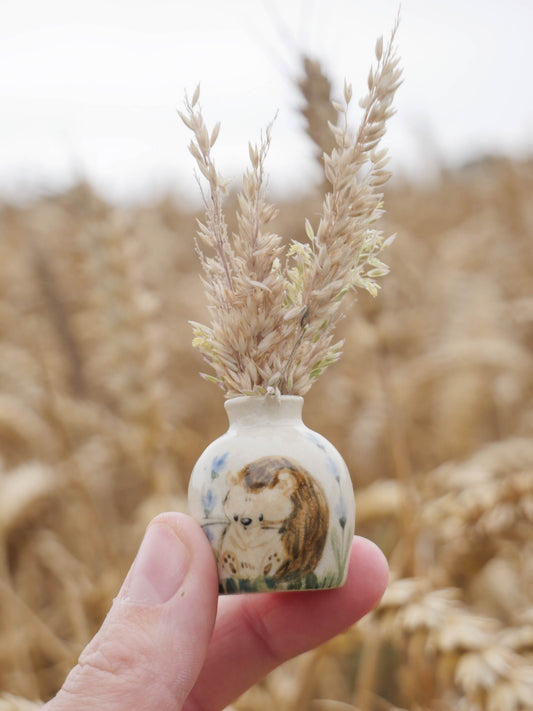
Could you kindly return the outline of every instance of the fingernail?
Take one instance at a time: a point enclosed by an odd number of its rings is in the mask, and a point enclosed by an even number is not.
[[[189,551],[170,527],[164,524],[159,523],[149,526],[132,567],[117,598],[140,604],[154,605],[165,603],[176,593],[183,581],[189,568],[190,558]]]

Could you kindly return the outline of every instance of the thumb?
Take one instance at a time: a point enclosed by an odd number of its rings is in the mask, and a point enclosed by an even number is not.
[[[211,548],[201,529],[190,517],[176,513],[166,513],[155,518],[149,526],[136,558],[117,597],[100,630],[82,653],[76,666],[70,673],[58,695],[45,706],[43,711],[85,711],[103,708],[107,711],[128,711],[132,709],[166,711],[176,711],[182,707],[202,667],[215,620],[218,588],[216,566]]]

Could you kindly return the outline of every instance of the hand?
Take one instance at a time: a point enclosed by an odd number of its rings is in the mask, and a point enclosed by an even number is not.
[[[311,592],[267,593],[220,597],[217,610],[218,588],[216,565],[210,545],[197,523],[184,514],[166,513],[155,518],[149,526],[134,563],[100,630],[82,653],[78,663],[68,676],[57,696],[46,704],[42,711],[85,711],[99,709],[107,711],[192,711],[221,709],[282,662],[322,643],[359,619],[378,602],[386,586],[388,570],[384,556],[374,544],[363,538],[354,538],[347,582],[342,589]]]

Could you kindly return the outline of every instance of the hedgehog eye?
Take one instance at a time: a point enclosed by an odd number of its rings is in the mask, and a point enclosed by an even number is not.
[[[260,514],[258,518],[259,518],[259,522],[262,522],[264,519],[263,514]]]
[[[236,514],[234,514],[234,521],[238,521],[238,515]]]

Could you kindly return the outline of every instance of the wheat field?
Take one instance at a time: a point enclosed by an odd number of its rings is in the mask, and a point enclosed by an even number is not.
[[[331,440],[344,456],[353,478],[357,504],[356,532],[376,540],[389,558],[392,580],[379,608],[365,620],[322,647],[285,664],[235,702],[237,711],[448,710],[519,711],[533,706],[533,161],[485,159],[458,171],[443,170],[435,183],[419,186],[397,179],[386,191],[387,216],[383,230],[399,234],[386,256],[391,269],[376,299],[362,293],[339,328],[345,341],[343,356],[305,396],[304,422]],[[206,315],[193,239],[198,215],[183,202],[164,198],[153,204],[127,208],[113,206],[83,183],[63,194],[18,205],[0,205],[0,711],[35,709],[57,691],[85,644],[97,630],[133,558],[149,519],[165,509],[185,511],[188,476],[203,448],[226,428],[222,393],[198,376],[203,361],[192,348],[189,320],[202,321]],[[280,234],[304,240],[304,218],[317,212],[322,196],[319,190],[281,205],[273,228]],[[309,129],[319,147],[322,140],[313,113],[309,85],[303,84]],[[319,74],[321,69],[310,61],[307,75]]]

